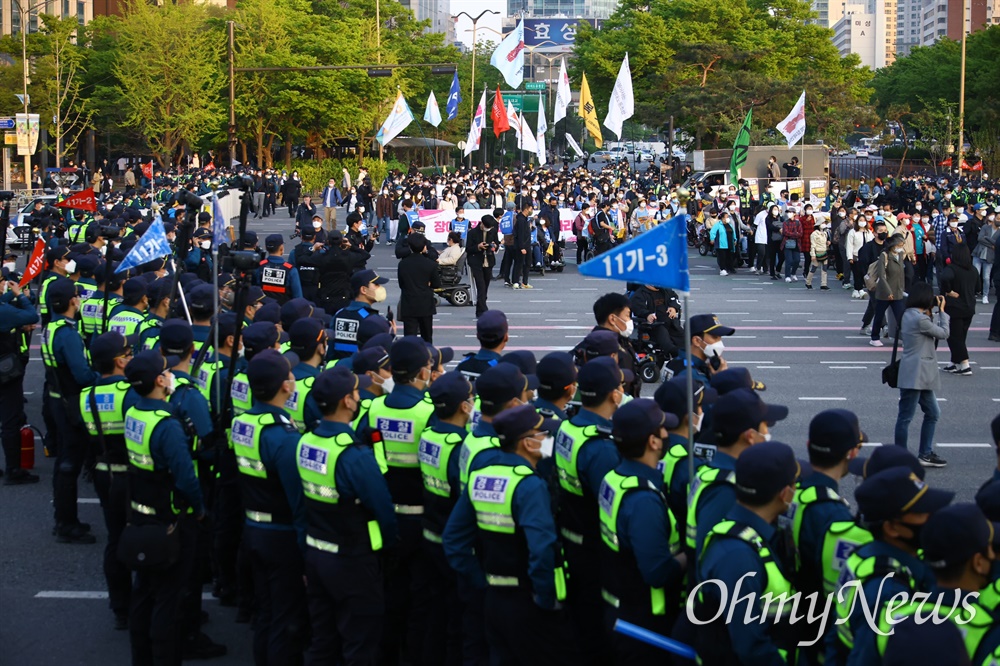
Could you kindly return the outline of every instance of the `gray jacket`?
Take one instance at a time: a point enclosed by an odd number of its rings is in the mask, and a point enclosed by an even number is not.
[[[936,359],[936,341],[948,339],[950,332],[950,317],[946,312],[939,312],[936,324],[931,317],[914,308],[908,308],[903,315],[900,337],[900,344],[904,347],[901,354],[898,381],[898,388],[936,391],[940,389],[940,373]]]

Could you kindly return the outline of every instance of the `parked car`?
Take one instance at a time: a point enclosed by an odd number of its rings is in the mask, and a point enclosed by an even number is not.
[[[599,161],[602,162],[608,162],[616,158],[614,154],[609,151],[603,150],[598,150],[591,154],[591,162],[594,163]]]
[[[860,159],[864,158],[865,159],[869,159],[869,152],[867,149],[859,148],[856,153],[856,158]]]

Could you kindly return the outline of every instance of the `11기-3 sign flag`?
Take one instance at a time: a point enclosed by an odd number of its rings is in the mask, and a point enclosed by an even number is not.
[[[623,244],[598,256],[579,266],[579,272],[586,276],[641,283],[683,292],[690,291],[687,244],[687,213],[682,213]]]

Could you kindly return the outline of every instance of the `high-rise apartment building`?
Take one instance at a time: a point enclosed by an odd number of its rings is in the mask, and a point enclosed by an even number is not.
[[[39,31],[39,14],[46,14],[61,17],[76,17],[81,26],[87,24],[94,16],[94,0],[49,0],[40,4],[35,0],[0,0],[0,34],[5,35],[18,34],[25,28],[29,33]],[[22,13],[22,8],[30,11]]]

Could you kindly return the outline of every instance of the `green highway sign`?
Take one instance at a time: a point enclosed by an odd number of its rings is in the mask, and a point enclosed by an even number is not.
[[[525,91],[546,91],[546,82],[526,82],[525,85]]]

